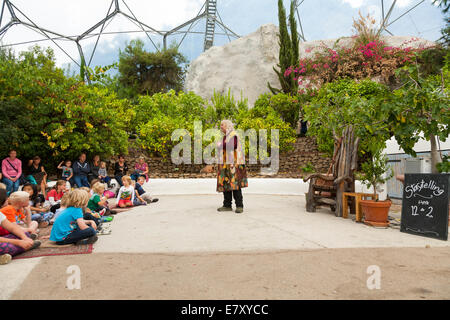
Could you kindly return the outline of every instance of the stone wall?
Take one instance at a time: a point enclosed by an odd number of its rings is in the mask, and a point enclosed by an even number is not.
[[[315,172],[327,172],[331,162],[331,159],[322,154],[317,150],[317,146],[313,138],[305,137],[299,137],[296,142],[293,150],[280,155],[280,162],[278,174],[272,176],[262,175],[260,171],[262,165],[247,165],[248,177],[269,178],[300,178],[310,173],[303,173],[301,169],[310,163],[314,166]],[[149,165],[151,178],[215,178],[215,173],[210,174],[200,173],[200,170],[206,165],[175,165],[169,159],[150,157],[141,150],[130,149],[126,159],[130,169],[130,175],[135,164],[138,160],[139,156],[143,156]],[[111,159],[109,167],[112,171],[115,159]],[[114,174],[111,170],[110,175]]]

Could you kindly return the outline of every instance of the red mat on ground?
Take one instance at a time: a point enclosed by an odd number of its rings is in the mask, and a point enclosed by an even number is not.
[[[14,257],[14,259],[23,259],[41,257],[48,256],[69,255],[84,254],[88,254],[92,253],[93,249],[93,244],[75,246],[77,245],[66,245],[60,246],[55,244],[51,242],[47,239],[42,239],[42,237],[48,236],[51,230],[51,226],[46,228],[42,228],[38,238],[42,243],[39,248],[28,251]]]
[[[38,248],[33,250],[27,251],[21,254],[14,257],[14,259],[21,259],[34,258],[48,256],[69,255],[84,254],[88,254],[92,253],[93,249],[93,244],[85,245],[75,246],[75,245],[55,247],[48,247]]]

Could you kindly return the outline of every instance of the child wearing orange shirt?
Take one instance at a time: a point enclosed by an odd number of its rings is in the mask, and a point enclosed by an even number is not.
[[[31,213],[29,201],[29,192],[19,191],[11,194],[9,201],[10,205],[0,209],[0,210],[11,223],[15,223],[20,224],[22,223],[26,226],[21,226],[24,232],[28,232],[32,234],[32,238],[36,239],[37,235],[38,223],[31,220]]]

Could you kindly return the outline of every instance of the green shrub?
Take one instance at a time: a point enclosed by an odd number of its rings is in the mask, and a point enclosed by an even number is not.
[[[256,133],[259,133],[259,130],[263,129],[267,129],[267,137],[268,139],[267,144],[268,150],[270,153],[270,147],[272,142],[271,137],[272,129],[279,129],[279,144],[274,146],[278,146],[281,153],[282,152],[292,150],[294,144],[296,140],[296,132],[290,127],[288,123],[284,122],[276,113],[272,112],[264,118],[260,117],[246,117],[241,119],[237,124],[236,128],[241,130],[246,131],[250,129],[255,129]],[[247,155],[249,151],[249,141],[247,140],[245,145]]]
[[[309,104],[304,107],[304,112],[305,118],[309,123],[308,135],[316,137],[320,151],[325,152],[332,156],[334,148],[334,135],[340,137],[345,126],[349,125],[353,125],[358,136],[361,137],[360,148],[362,153],[368,151],[370,147],[380,143],[383,138],[389,139],[383,123],[382,119],[375,119],[379,105],[379,99],[388,94],[389,92],[385,86],[369,80],[364,80],[360,82],[352,80],[339,80],[325,85],[318,91],[317,95]],[[378,127],[376,120],[381,120]]]
[[[173,142],[171,139],[173,131],[177,129],[186,129],[193,135],[193,123],[181,117],[177,117],[175,118],[158,112],[152,119],[138,127],[137,131],[138,135],[137,144],[150,153],[156,156],[166,157],[170,155],[172,148],[179,142]]]
[[[263,118],[274,111],[286,122],[290,124],[292,128],[295,128],[299,119],[300,108],[299,97],[288,94],[281,93],[276,95],[268,94],[263,94],[259,97],[255,103],[254,108],[251,109],[251,115],[254,117],[261,117]]]
[[[205,120],[209,123],[214,124],[218,124],[222,120],[228,119],[234,121],[237,119],[238,115],[244,113],[248,111],[248,103],[247,99],[236,100],[229,89],[227,95],[223,95],[216,92],[214,92],[213,96],[209,104],[206,112],[207,116]]]
[[[170,117],[181,117],[191,121],[203,119],[206,111],[204,106],[205,104],[204,100],[199,96],[191,92],[185,93],[181,91],[177,94],[173,89],[166,93],[157,93],[151,96],[138,96],[138,102],[134,108],[136,115],[134,125],[137,127],[147,122],[160,114]]]
[[[17,58],[5,51],[0,54],[0,126],[0,153],[6,155],[10,148],[16,148],[21,159],[29,159],[38,154],[45,162],[46,168],[51,169],[57,162],[66,158],[77,158],[80,152],[85,151],[88,155],[97,154],[108,156],[127,151],[128,144],[127,137],[127,130],[130,122],[133,117],[133,113],[126,100],[117,99],[115,93],[106,88],[86,85],[78,79],[65,76],[63,70],[56,67],[53,52],[49,49],[44,51],[37,46],[30,51],[22,54]]]

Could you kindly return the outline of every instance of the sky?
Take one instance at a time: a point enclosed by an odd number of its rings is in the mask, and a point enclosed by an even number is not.
[[[73,36],[80,35],[105,17],[111,4],[111,0],[10,0],[21,12],[15,10],[19,19],[27,21],[26,17],[39,26],[64,35]],[[352,23],[360,11],[364,15],[371,14],[380,21],[381,17],[381,0],[304,0],[298,9],[306,40],[329,39],[352,35]],[[130,15],[134,14],[138,20],[159,31],[167,31],[197,16],[205,0],[119,0],[121,9]],[[217,0],[219,14],[225,25],[239,35],[244,36],[255,31],[262,25],[271,23],[278,25],[277,0]],[[162,46],[162,37],[158,35],[150,35],[151,41],[143,32],[137,32],[140,28],[119,14],[105,28],[104,32],[125,32],[120,34],[103,34],[98,43],[96,53],[92,58],[91,66],[104,66],[118,61],[118,53],[132,39],[139,38],[143,40],[148,50],[155,50],[153,43],[157,46]],[[415,9],[391,25],[388,30],[395,35],[419,37],[434,41],[440,37],[440,30],[444,25],[443,16],[440,9],[432,5],[432,0],[426,0]],[[55,44],[50,41],[38,42],[40,46],[53,48],[59,66],[76,71],[76,65],[80,60],[76,44],[72,41],[57,40]],[[203,52],[203,37],[206,21],[201,19],[191,30],[199,33],[186,36],[179,50],[191,61]],[[44,39],[44,36],[24,26],[16,25],[9,29],[1,39],[1,44],[13,44]],[[417,0],[398,0],[389,21],[392,21],[421,1]],[[80,41],[88,63],[91,59],[91,54],[97,40],[96,36]],[[216,35],[214,45],[224,45],[230,41],[226,35]],[[35,43],[31,42],[13,47],[16,52],[26,50]],[[9,12],[5,9],[0,28],[10,20]],[[179,42],[183,35],[173,35],[168,38],[169,42]],[[394,0],[385,0],[386,13]],[[289,12],[290,0],[284,0],[285,6]],[[223,33],[219,26],[216,31]],[[0,0],[0,10],[4,1]],[[93,32],[98,33],[100,27]]]

